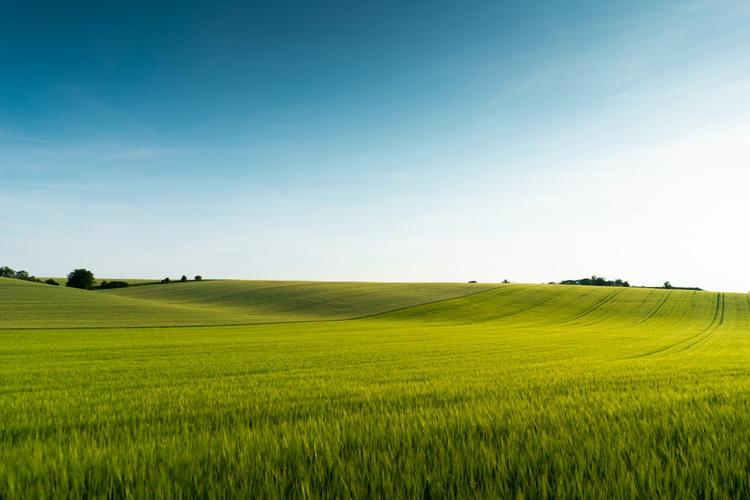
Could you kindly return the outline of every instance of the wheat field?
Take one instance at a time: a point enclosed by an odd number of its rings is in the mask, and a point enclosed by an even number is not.
[[[0,498],[162,497],[380,498],[510,497],[523,498],[682,497],[733,498],[750,496],[750,299],[749,295],[692,291],[547,285],[519,285],[215,282],[143,286],[111,291],[82,291],[0,279]]]

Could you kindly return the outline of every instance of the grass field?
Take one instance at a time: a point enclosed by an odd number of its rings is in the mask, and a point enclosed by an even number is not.
[[[472,284],[353,283],[213,281],[161,284],[110,290],[87,291],[0,278],[0,329],[17,328],[124,327],[199,325],[215,325],[348,319],[376,314],[433,301],[458,297],[497,286]]]
[[[0,498],[160,497],[528,497],[750,497],[750,296],[744,294],[543,285],[512,285],[201,282],[88,292],[0,280]]]

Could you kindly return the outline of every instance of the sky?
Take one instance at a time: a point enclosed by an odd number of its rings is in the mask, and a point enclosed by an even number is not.
[[[512,1],[336,1],[220,2],[45,2],[0,0],[0,264],[42,276],[61,276],[81,266],[101,277],[160,277],[201,274],[204,278],[411,281],[545,282],[599,275],[645,285],[671,284],[741,292],[750,290],[748,211],[750,169],[750,4],[744,0]]]

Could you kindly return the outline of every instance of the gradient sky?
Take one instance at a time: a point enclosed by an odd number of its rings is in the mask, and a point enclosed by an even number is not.
[[[750,291],[750,226],[750,3],[744,0],[630,1],[607,1],[219,2],[0,2],[0,264],[58,277],[81,265],[104,277],[177,277],[181,274],[254,279],[445,281],[554,281],[597,274],[647,285],[663,283],[736,291]]]

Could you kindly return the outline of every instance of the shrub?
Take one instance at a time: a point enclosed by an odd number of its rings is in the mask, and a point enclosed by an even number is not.
[[[94,281],[94,274],[90,271],[86,269],[76,269],[69,274],[67,278],[66,287],[69,287],[83,289],[89,289],[93,287]]]
[[[103,289],[107,289],[124,288],[129,286],[130,285],[126,282],[122,281],[112,281],[110,282],[104,281],[100,284],[99,288]]]
[[[44,281],[45,284],[56,286],[59,286],[59,283],[55,280],[50,278]]]

